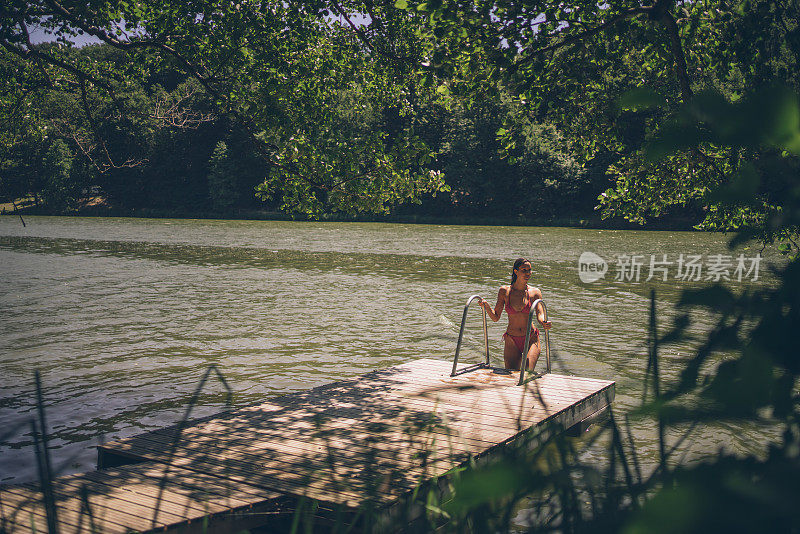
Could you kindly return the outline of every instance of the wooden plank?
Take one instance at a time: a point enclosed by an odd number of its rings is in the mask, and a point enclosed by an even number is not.
[[[259,445],[254,445],[254,448],[258,448],[261,446]]]
[[[586,393],[582,392],[569,395],[562,393],[557,393],[550,390],[550,385],[528,394],[528,398],[522,399],[516,395],[508,395],[504,392],[477,390],[473,390],[466,395],[460,392],[449,393],[445,390],[439,390],[435,393],[421,393],[421,395],[437,398],[445,405],[450,404],[465,406],[476,406],[481,403],[481,408],[494,411],[500,417],[508,413],[514,418],[519,417],[520,413],[534,415],[532,422],[535,422],[535,415],[540,414],[548,415],[587,396],[595,395],[602,392],[596,390]],[[612,388],[611,383],[606,389]],[[613,392],[611,392],[611,399],[613,399]]]
[[[501,425],[502,423],[502,421],[492,421],[492,425],[491,423],[492,428],[494,428]],[[459,403],[456,404],[462,405],[464,404],[459,402]],[[260,408],[256,408],[254,409],[258,409]],[[329,390],[331,389],[329,388],[328,388]],[[253,409],[252,407],[251,410]],[[495,439],[497,438],[492,438]]]
[[[213,504],[208,501],[200,502],[191,498],[192,506],[186,506],[187,500],[179,504],[174,503],[177,497],[174,486],[169,483],[160,494],[159,484],[133,484],[128,480],[123,480],[113,477],[100,477],[90,473],[87,478],[100,482],[97,487],[102,488],[112,483],[115,489],[98,500],[94,495],[92,500],[97,506],[93,509],[104,508],[106,513],[110,510],[128,513],[140,513],[145,510],[147,515],[143,515],[142,519],[151,522],[152,528],[158,529],[167,528],[175,528],[182,525],[199,525],[205,522],[212,524],[234,514],[253,509],[254,506],[265,505],[267,500],[277,499],[281,494],[271,493],[272,499],[256,499],[248,503],[240,503],[236,506]],[[73,488],[79,488],[85,482],[76,480],[71,483]],[[126,520],[125,527],[133,527],[133,523]],[[155,515],[158,519],[153,522]]]
[[[592,394],[601,389],[612,384],[611,382],[604,384],[590,384],[567,380],[550,375],[534,379],[521,386],[517,386],[516,381],[509,380],[507,375],[500,384],[491,377],[497,376],[490,371],[481,369],[468,374],[452,378],[448,377],[426,376],[406,377],[397,380],[392,377],[385,377],[381,379],[384,383],[403,384],[403,388],[413,391],[424,391],[426,386],[431,391],[459,391],[467,393],[476,391],[485,392],[491,391],[498,392],[513,398],[527,397],[539,391],[548,393],[556,397],[569,398]]]
[[[164,494],[159,498],[157,485],[150,486],[151,490],[149,495],[142,488],[143,484],[138,484],[140,491],[133,491],[130,482],[123,480],[88,474],[85,478],[79,480],[73,479],[61,485],[65,495],[79,496],[82,487],[86,487],[89,492],[89,501],[95,512],[102,508],[107,509],[111,514],[123,512],[150,521],[155,518],[152,528],[183,523],[202,517],[213,510],[195,510],[175,504],[170,498],[172,493],[169,487],[165,488]],[[120,522],[126,526],[133,526],[128,521],[120,516]],[[140,526],[137,530],[143,530]]]
[[[387,402],[379,408],[375,408],[376,413],[379,410],[387,416],[392,415],[390,410],[399,411],[410,411],[408,403],[416,396],[411,394],[418,391],[427,395],[429,388],[421,388],[414,390],[405,387],[397,390],[397,391],[408,395],[404,397],[396,396],[390,393],[385,393],[380,400]],[[317,400],[307,406],[308,412],[316,412],[315,416],[336,412],[339,408],[337,399]],[[501,397],[491,397],[497,392],[484,392],[478,401],[486,404],[488,409],[490,402],[497,400],[496,406],[506,408],[513,403]],[[373,406],[378,403],[370,402],[363,402],[361,407],[352,408],[354,414],[359,410],[363,413],[367,413],[365,406]],[[277,409],[266,406],[260,408],[249,408],[254,412],[259,409],[263,410],[266,414]],[[357,396],[358,390],[350,393],[348,402],[352,402],[354,398],[358,400],[362,398]],[[421,415],[429,415],[430,406],[426,403],[423,410],[418,411]],[[492,423],[492,429],[503,425],[503,420]],[[466,399],[471,398],[469,394],[461,394],[456,398]],[[571,397],[568,402],[574,402],[576,397]],[[446,390],[439,395],[447,395]],[[560,400],[552,404],[561,404]],[[536,410],[535,404],[530,410]],[[515,397],[519,398],[519,394],[514,393]],[[526,406],[532,407],[531,401]],[[505,411],[497,411],[501,415]],[[442,399],[450,398],[442,396]]]
[[[410,391],[403,394],[406,399],[425,399],[432,402],[438,401],[444,405],[473,407],[477,410],[495,414],[499,417],[508,417],[516,420],[520,414],[531,416],[537,415],[544,416],[585,396],[586,395],[576,395],[566,399],[554,399],[545,405],[532,397],[526,398],[513,394],[508,394],[502,391],[478,390],[463,392],[443,390],[432,390],[427,388],[418,392]]]
[[[427,432],[422,432],[422,436],[412,436],[406,431],[401,432],[390,428],[382,434],[376,433],[364,437],[369,440],[365,444],[370,446],[374,445],[393,449],[396,455],[381,455],[377,458],[389,457],[393,460],[398,456],[407,457],[404,448],[409,446],[413,439],[418,443],[413,452],[428,453],[432,448],[456,453],[463,451],[463,448],[448,444],[445,437],[440,436],[435,443]],[[324,435],[313,438],[309,437],[307,441],[317,444],[323,448],[319,453],[324,453],[327,446],[337,449],[353,447],[361,447],[362,443],[353,440],[352,433],[357,433],[359,429],[355,424],[346,420],[334,420],[329,422]],[[277,443],[282,444],[286,439],[285,435],[254,435],[248,447],[258,449],[269,447],[269,443]],[[182,436],[179,447],[192,447],[194,442],[205,443],[215,440],[214,434],[210,432],[205,434]],[[502,434],[493,432],[493,441],[484,440],[479,447],[472,447],[470,452],[478,452],[493,444],[499,439],[508,438],[509,432]],[[240,444],[226,443],[226,447],[235,447]],[[282,447],[285,453],[289,451]],[[424,443],[420,443],[421,437]]]
[[[18,534],[41,533],[48,532],[48,526],[44,514],[35,514],[33,510],[25,507],[16,507],[10,510],[10,506],[4,506],[0,514],[3,522],[3,526],[7,534]],[[65,534],[69,534],[76,531],[75,527],[71,527],[66,525],[67,529],[62,527],[61,531]]]
[[[62,532],[90,531],[90,519],[80,497],[82,487],[86,487],[95,525],[101,532],[127,532],[132,529],[144,531],[155,514],[156,506],[162,480],[154,476],[160,470],[163,474],[165,466],[155,467],[151,465],[116,469],[105,472],[93,472],[58,478],[54,484],[58,517]],[[157,528],[191,523],[213,513],[229,512],[263,503],[268,500],[280,497],[280,493],[268,493],[254,487],[249,500],[235,500],[218,495],[213,499],[198,498],[207,494],[172,482],[177,478],[189,475],[196,481],[210,482],[212,487],[218,487],[220,480],[205,476],[199,477],[193,472],[171,467],[158,508]],[[7,486],[0,489],[5,509],[15,507],[25,515],[34,514],[38,532],[47,532],[46,519],[41,492],[29,486]],[[15,531],[30,531],[15,524]]]
[[[424,429],[425,435],[438,436],[442,439],[451,436],[459,437],[477,446],[490,446],[513,428],[506,429],[502,428],[502,421],[485,426],[477,421],[452,417],[459,413],[446,414],[440,410],[438,414],[431,410],[433,404],[428,401],[415,401],[409,398],[397,397],[393,399],[385,397],[383,401],[384,408],[376,408],[369,405],[362,406],[360,414],[349,412],[354,417],[314,414],[312,408],[300,412],[296,419],[288,414],[277,418],[264,414],[263,419],[249,418],[237,429],[220,422],[219,429],[226,428],[228,433],[256,433],[263,425],[273,429],[278,428],[285,436],[294,433],[325,435],[330,430],[338,428],[346,428],[350,431],[373,435],[385,440],[391,432],[398,433],[399,441],[405,444],[410,436]],[[207,433],[209,422],[186,432],[187,440],[191,436],[199,436]],[[313,416],[318,419],[318,423],[310,423],[306,420]],[[449,424],[445,425],[444,415],[449,418]]]
[[[79,531],[90,528],[90,516],[86,511],[84,503],[79,493],[72,495],[64,495],[61,479],[57,479],[58,485],[61,491],[57,491],[55,482],[53,486],[58,522],[62,530],[73,531]],[[5,494],[11,504],[26,512],[32,513],[45,521],[46,515],[42,494],[38,489],[27,486],[9,486],[3,489]],[[125,526],[125,521],[120,521],[119,515],[109,516],[104,508],[93,507],[89,498],[90,508],[94,515],[91,519],[97,527],[110,532],[125,532],[130,529]],[[139,521],[138,517],[129,518],[133,521]],[[45,532],[49,529],[45,528]]]
[[[21,494],[10,490],[18,488],[10,486],[0,486],[0,516],[5,531],[9,533],[47,532],[48,528],[41,494],[37,495],[30,491]],[[40,513],[36,513],[38,507]]]
[[[465,393],[454,391],[424,391],[418,392],[408,392],[402,397],[409,403],[418,403],[420,407],[427,405],[438,405],[444,409],[456,411],[465,407],[472,408],[472,413],[490,413],[498,419],[496,425],[502,425],[505,419],[515,425],[521,416],[534,422],[538,418],[544,417],[582,398],[582,396],[575,396],[569,399],[559,399],[544,406],[530,399],[524,399],[499,392],[487,391],[474,391]]]
[[[140,457],[182,465],[190,466],[194,469],[204,469],[222,476],[229,472],[240,472],[244,471],[253,476],[264,476],[265,467],[257,456],[246,456],[240,451],[227,451],[227,459],[221,451],[198,453],[181,451],[172,459],[161,447],[140,443],[136,444],[134,452]],[[445,471],[456,462],[442,461],[431,461],[427,464],[422,464],[417,468],[412,470],[395,464],[373,464],[371,479],[380,474],[387,475],[403,472],[407,478],[415,474],[422,477],[424,473],[431,474],[434,469],[437,473]],[[294,457],[294,461],[272,462],[265,466],[275,470],[285,470],[302,472],[312,467],[319,470],[319,477],[330,473],[330,465],[322,462],[315,466],[300,457]],[[350,476],[363,470],[364,463],[353,462],[348,465],[335,458],[335,465],[339,466],[336,475],[340,478],[345,475]],[[250,483],[254,483],[256,479],[252,478]]]
[[[513,404],[521,400],[523,396],[532,398],[521,404],[528,405],[536,402],[536,390],[546,391],[545,401],[573,400],[576,395],[581,396],[595,392],[597,388],[581,388],[584,390],[562,391],[539,388],[535,381],[521,387],[510,381],[508,376],[504,377],[506,384],[500,385],[491,383],[487,384],[480,382],[481,375],[486,375],[491,371],[480,370],[453,379],[449,378],[425,377],[402,378],[384,377],[381,383],[365,381],[354,386],[348,395],[357,395],[362,391],[372,388],[383,388],[387,394],[391,391],[402,391],[408,394],[415,393],[430,396],[435,393],[444,394],[450,390],[459,392],[460,395],[467,396],[476,392],[492,392],[486,399],[486,404],[494,404],[498,399],[502,403],[509,402]],[[490,395],[498,395],[499,399],[494,398]]]
[[[223,504],[230,501],[250,503],[279,498],[280,494],[272,492],[265,492],[262,488],[240,483],[232,483],[225,479],[202,474],[192,471],[172,467],[159,463],[145,463],[141,464],[129,465],[102,471],[110,476],[115,477],[119,473],[123,476],[135,476],[152,481],[158,485],[166,477],[170,485],[178,491],[185,492],[197,498],[202,495],[203,500]]]
[[[173,457],[160,447],[155,447],[142,442],[137,444],[136,451],[137,455],[148,460],[168,462],[172,465],[224,477],[233,481],[240,481],[293,495],[304,496],[327,502],[355,507],[368,495],[374,493],[375,487],[396,487],[394,479],[388,478],[381,480],[367,480],[349,477],[360,474],[350,472],[334,473],[329,470],[311,471],[305,469],[303,465],[297,465],[295,471],[277,469],[272,466],[256,468],[257,464],[239,461],[233,453],[231,458],[222,458],[211,455],[201,457],[178,450]],[[389,498],[388,494],[383,498]]]
[[[251,473],[250,481],[258,479],[260,484],[264,482],[263,475],[265,474],[261,473],[255,474]],[[224,467],[225,459],[220,457],[216,459],[215,465],[218,467]],[[209,458],[205,458],[202,464],[206,467],[210,466],[208,462]],[[305,467],[309,467],[309,464],[302,464],[299,466],[293,466],[292,468],[298,467],[302,468]],[[152,453],[147,457],[154,458],[158,458],[158,456],[153,456]],[[308,485],[305,481],[301,481],[301,485]],[[270,478],[269,482],[273,484],[276,482]],[[396,472],[393,466],[389,466],[391,470]],[[232,451],[231,452],[231,456],[237,456]],[[197,464],[197,459],[195,458],[193,463]],[[343,472],[342,476],[346,476],[348,474]],[[163,451],[156,451],[157,453],[159,452],[163,455]],[[509,437],[513,437],[512,433]],[[279,474],[273,473],[279,476]],[[285,475],[283,478],[286,479]],[[416,483],[416,481],[413,482]]]
[[[79,497],[67,498],[62,494],[56,494],[55,499],[59,529],[64,532],[73,532],[90,531],[92,523],[100,531],[114,534],[127,532],[132,529],[124,525],[125,519],[120,523],[119,514],[106,514],[107,510],[91,508],[95,515],[91,518],[84,510],[82,501]],[[4,489],[4,494],[9,500],[11,505],[18,509],[23,515],[31,515],[35,518],[36,530],[40,532],[48,532],[45,509],[42,500],[42,494],[38,491],[18,486],[12,486]],[[138,517],[125,517],[130,521],[143,527],[143,524]]]
[[[350,433],[358,430],[342,421],[332,421],[328,427],[329,435],[315,439],[313,443],[304,444],[299,440],[291,443],[281,435],[267,436],[255,436],[250,444],[230,444],[222,439],[220,444],[231,450],[238,449],[243,447],[263,455],[269,450],[273,450],[272,457],[279,453],[321,456],[339,450],[348,450],[353,442]],[[377,461],[390,460],[393,465],[410,467],[422,463],[417,459],[435,451],[437,456],[447,459],[453,456],[463,459],[462,451],[441,439],[437,442],[433,442],[425,436],[426,445],[410,450],[404,450],[403,445],[411,439],[407,433],[390,429],[382,435],[368,436],[375,439],[374,443],[366,442],[368,446],[374,445],[389,448],[386,444],[392,439],[397,440],[397,445],[391,447],[393,454],[370,455],[367,449],[361,450],[359,454],[346,453],[338,456],[343,459],[359,458]],[[179,444],[179,448],[200,449],[210,446],[215,447],[213,433],[204,435],[184,437]],[[316,444],[322,444],[323,450],[317,450]],[[474,448],[475,453],[487,447]],[[163,448],[170,448],[162,440]],[[360,442],[354,445],[360,447]],[[136,439],[148,439],[144,437]]]
[[[429,358],[418,358],[389,368],[377,369],[371,373],[395,372],[395,370],[414,373],[424,369],[430,370],[431,369],[441,373],[445,373],[449,375],[452,369],[452,359],[445,360]],[[468,362],[464,360],[460,360],[457,368],[457,372],[483,362],[482,358],[480,361]],[[496,357],[490,360],[491,366],[502,367],[502,358]],[[540,369],[537,363],[537,371],[542,372],[544,367],[544,353],[539,357],[539,363],[543,364]],[[590,379],[601,381],[600,379]],[[372,373],[365,374],[369,375]]]
[[[379,396],[360,395],[361,390],[357,387],[349,392],[346,399],[341,399],[337,397],[316,399],[306,405],[297,405],[292,407],[298,410],[303,409],[297,417],[311,417],[319,419],[329,415],[338,418],[345,418],[355,420],[364,420],[368,422],[386,422],[397,421],[399,416],[407,426],[413,426],[417,421],[431,418],[431,412],[427,406],[420,410],[415,410],[402,402],[403,397],[386,392]],[[263,413],[251,421],[261,420],[267,414],[272,421],[278,420],[284,423],[291,422],[291,419],[277,419],[269,413],[276,411],[267,406],[263,406],[259,408]],[[396,390],[400,392],[408,391],[408,387]]]
[[[549,381],[541,389],[545,391],[544,395],[547,399],[547,395],[553,391],[553,386],[564,389],[563,383],[566,383],[572,394],[579,393],[581,397],[587,393],[591,393],[585,397],[590,399],[590,404],[596,406],[598,409],[609,404],[614,396],[614,383],[609,381],[599,380],[584,380],[580,378],[549,374],[544,377],[529,383],[530,384],[542,383],[544,381]],[[475,375],[482,373],[490,373],[490,370],[478,370],[472,373],[455,377],[456,380],[464,376]],[[440,371],[444,366],[434,361],[433,365],[438,365]],[[418,380],[417,376],[408,379],[408,381]],[[445,380],[449,379],[449,365],[446,369],[448,376]],[[411,362],[419,367],[420,362]],[[428,373],[428,381],[433,374]],[[570,402],[574,402],[577,400],[573,397]],[[426,365],[426,362],[422,362],[422,366]],[[428,365],[432,360],[427,360]],[[449,402],[450,398],[444,401]],[[569,418],[564,418],[565,422]],[[566,409],[571,409],[571,406]]]
[[[583,398],[588,395],[573,396],[567,399],[561,399],[547,398],[545,403],[537,402],[534,398],[521,399],[490,392],[474,392],[470,394],[465,394],[453,392],[435,392],[437,393],[407,394],[405,398],[407,404],[422,409],[427,406],[438,406],[440,410],[457,414],[462,413],[466,418],[465,409],[469,413],[484,413],[491,414],[496,418],[493,427],[507,427],[511,429],[517,429],[519,420],[527,421],[531,424],[556,412]]]
[[[393,464],[405,469],[416,469],[423,463],[422,458],[432,459],[430,453],[439,454],[437,461],[460,462],[468,459],[469,455],[461,452],[450,453],[441,446],[430,445],[414,449],[398,446],[385,450],[374,447],[370,448],[371,443],[344,441],[334,438],[313,437],[305,441],[275,434],[269,437],[259,436],[248,443],[244,443],[240,440],[229,440],[222,436],[217,439],[208,435],[193,437],[190,441],[184,437],[177,443],[179,448],[195,447],[211,450],[244,450],[257,455],[260,460],[282,459],[286,456],[304,456],[327,457],[334,454],[338,460],[363,465],[366,461],[383,460],[391,460]],[[173,441],[165,436],[150,435],[138,437],[158,444],[168,450],[172,449]]]
[[[231,500],[227,505],[216,504],[212,502],[194,499],[182,492],[178,492],[169,484],[165,485],[162,492],[159,483],[149,483],[111,475],[104,472],[97,471],[84,474],[86,479],[99,484],[113,485],[123,493],[121,499],[147,505],[153,509],[162,507],[166,512],[175,514],[188,520],[210,514],[238,507],[246,507],[249,503]]]
[[[370,388],[375,389],[384,388],[385,392],[376,398],[380,399],[391,391],[430,393],[434,388],[417,387],[411,382],[398,382],[387,379],[379,383],[363,380],[350,386],[338,389],[334,388],[329,389],[326,396],[309,396],[297,397],[295,394],[271,401],[272,405],[280,403],[279,407],[271,408],[271,411],[286,410],[293,406],[298,408],[302,405],[309,407],[319,407],[320,399],[327,400],[343,397],[342,402],[358,400],[363,403],[367,401]],[[245,416],[245,412],[263,412],[268,410],[265,405],[246,407],[238,412],[237,416]],[[514,398],[518,398],[522,389],[515,386],[503,395],[510,395]],[[440,384],[445,392],[449,385],[449,382]],[[487,403],[491,403],[491,399],[487,397]],[[431,386],[438,383],[430,382]]]
[[[491,385],[503,385],[507,383],[516,384],[519,375],[517,371],[510,375],[498,375],[487,369],[481,369],[454,377],[450,377],[451,363],[429,359],[420,359],[400,367],[406,372],[396,372],[396,368],[370,373],[367,377],[384,377],[399,380],[406,380],[411,381],[423,378],[434,378],[445,383],[457,383],[464,380]],[[607,380],[570,376],[552,373],[548,373],[537,379],[536,382],[550,382],[555,381],[565,384],[569,384],[587,393],[604,387],[614,383]],[[467,366],[463,366],[458,369],[463,370]]]
[[[428,368],[422,368],[413,373],[408,372],[404,373],[380,372],[366,376],[365,380],[378,380],[405,383],[423,383],[440,384],[444,388],[451,386],[455,388],[506,388],[510,391],[516,391],[521,388],[516,385],[518,378],[518,373],[510,375],[498,375],[487,369],[480,369],[454,377],[449,377],[449,370],[442,371],[441,366],[433,365]],[[563,390],[569,393],[588,394],[609,385],[614,382],[593,379],[585,380],[579,377],[572,377],[564,375],[558,375],[550,373],[527,383],[529,387],[539,384],[560,384],[553,390],[553,394]],[[435,362],[433,359],[427,362]]]
[[[266,403],[248,409],[247,413],[238,413],[185,429],[183,433],[187,435],[200,435],[213,425],[218,429],[227,428],[226,432],[249,432],[253,429],[272,429],[281,431],[285,435],[290,423],[296,431],[306,433],[320,431],[320,421],[329,415],[345,422],[351,428],[360,421],[346,415],[344,410],[340,411],[338,406],[327,411],[325,407],[320,407],[322,400],[307,406],[297,406],[290,410],[274,403]],[[402,422],[411,428],[415,421],[431,417],[430,411],[409,410],[401,405],[387,406],[378,412],[383,417],[366,420],[366,426],[360,424],[358,431],[369,434],[383,426],[390,424],[397,426],[398,416],[403,415]],[[113,448],[115,441],[105,445],[106,448]],[[173,428],[156,432],[162,433],[175,430]],[[353,408],[353,410],[364,410],[363,406]],[[440,429],[435,433],[447,434]],[[483,443],[476,443],[479,447]]]
[[[330,418],[325,420],[325,426],[315,425],[311,428],[301,428],[296,434],[311,442],[329,437],[347,439],[354,447],[364,443],[374,444],[392,451],[404,448],[411,448],[415,450],[426,450],[432,440],[437,437],[439,441],[455,440],[454,448],[460,451],[474,451],[486,446],[486,441],[467,438],[461,440],[456,434],[443,431],[432,432],[424,437],[430,438],[421,441],[409,431],[393,427],[391,418],[384,417],[365,422],[348,418]],[[234,427],[228,422],[210,422],[198,427],[182,432],[181,438],[186,440],[201,439],[206,436],[221,434],[233,443],[247,443],[261,439],[283,438],[288,435],[286,423],[276,424],[269,418],[269,414],[265,414],[261,420],[251,419]],[[171,428],[149,434],[163,436],[171,443],[176,429]]]
[[[235,513],[269,509],[283,495],[302,496],[355,508],[365,501],[390,504],[428,478],[441,475],[473,456],[483,463],[503,444],[520,443],[529,447],[608,404],[614,396],[614,382],[550,374],[516,387],[517,375],[500,375],[484,369],[450,378],[451,362],[424,359],[369,373],[357,379],[341,381],[195,421],[181,433],[174,455],[170,453],[177,430],[175,426],[103,445],[108,454],[151,460],[147,463],[58,479],[56,487],[62,532],[87,530],[79,496],[82,486],[90,492],[89,499],[104,532],[190,527],[204,517],[240,519]],[[0,507],[19,506],[9,523],[17,532],[46,531],[46,515],[37,490],[20,486],[0,489]]]
[[[244,440],[241,432],[231,430],[224,425],[206,427],[203,433],[195,433],[182,435],[179,445],[184,446],[193,442],[202,442],[217,441],[221,446],[232,447],[243,445],[259,450],[263,444],[276,440],[284,440],[305,450],[319,454],[326,454],[326,446],[341,444],[349,448],[355,448],[362,453],[372,447],[374,451],[382,452],[376,456],[394,459],[399,453],[416,454],[430,451],[432,440],[426,439],[421,443],[419,437],[413,437],[403,432],[398,432],[390,428],[382,434],[361,432],[345,421],[334,421],[328,427],[324,435],[307,434],[307,438],[277,431],[250,428],[251,432],[245,434],[248,439]],[[165,448],[170,448],[173,444],[174,436],[150,434],[133,438],[133,440],[144,438],[162,442]],[[458,455],[470,451],[479,451],[483,447],[472,447],[467,449],[440,439],[441,443]]]
[[[235,482],[171,466],[153,463],[122,467],[104,472],[88,473],[88,477],[103,477],[120,484],[125,491],[138,494],[151,504],[160,496],[163,503],[170,503],[166,511],[183,513],[186,520],[169,525],[169,529],[184,532],[237,532],[248,529],[263,522],[259,515],[275,510],[285,499],[282,493],[269,491],[240,482]],[[165,491],[159,494],[161,483],[166,483]]]
[[[389,474],[399,470],[407,476],[431,476],[435,473],[444,472],[451,468],[456,463],[449,459],[431,460],[424,464],[420,460],[413,466],[404,465],[389,459],[369,458],[348,459],[344,454],[336,454],[328,460],[320,455],[312,453],[304,455],[297,451],[283,448],[280,442],[259,444],[259,450],[239,447],[227,447],[205,446],[201,449],[179,448],[175,456],[201,458],[224,466],[226,461],[235,460],[239,466],[252,465],[255,472],[262,472],[266,467],[281,470],[295,470],[300,469],[313,470],[322,475],[330,472],[333,466],[341,469],[340,476],[348,476],[366,470],[376,475]],[[149,458],[153,458],[155,453],[163,461],[169,461],[169,453],[162,448],[160,443],[143,440],[131,445]]]
[[[144,502],[140,499],[132,498],[130,494],[120,487],[83,479],[68,478],[64,480],[56,479],[53,484],[54,493],[63,499],[66,508],[71,508],[75,512],[80,513],[80,507],[72,508],[71,503],[80,504],[80,493],[82,485],[88,492],[88,500],[93,513],[102,515],[117,524],[133,529],[141,531],[162,527],[181,522],[185,519],[182,515],[170,512],[162,508],[157,509],[153,506],[154,502]]]
[[[232,413],[226,414],[223,418],[198,425],[184,431],[180,447],[191,447],[193,439],[199,442],[221,434],[227,437],[225,444],[228,448],[253,440],[246,447],[258,451],[270,450],[307,457],[308,445],[297,440],[279,447],[269,443],[277,439],[284,440],[287,434],[315,432],[314,426],[307,421],[327,413],[347,413],[349,417],[330,422],[324,422],[331,441],[322,444],[318,441],[310,446],[326,449],[336,442],[335,450],[342,450],[350,446],[336,430],[342,430],[349,434],[355,429],[364,430],[363,425],[385,421],[389,416],[413,409],[428,417],[435,408],[449,426],[460,433],[462,438],[473,439],[477,437],[488,447],[507,440],[525,429],[525,424],[533,424],[574,403],[579,392],[574,386],[571,392],[551,401],[548,408],[529,402],[529,407],[522,418],[518,414],[506,415],[515,398],[521,400],[527,388],[516,386],[514,377],[499,375],[490,376],[487,383],[478,383],[479,393],[471,395],[460,393],[454,397],[440,394],[438,399],[402,397],[412,392],[429,392],[434,385],[464,382],[463,376],[452,378],[418,374],[419,369],[449,370],[447,362],[426,361],[409,364],[418,370],[397,368],[388,373],[384,370],[371,373],[359,380],[336,383],[304,393],[291,395]],[[380,395],[376,395],[384,404],[366,402],[372,390],[380,391]],[[479,410],[502,405],[505,411],[488,415]],[[374,433],[384,444],[388,437],[385,431]],[[509,393],[497,394],[500,379]],[[357,455],[342,455],[342,460],[353,461]],[[463,408],[468,405],[475,409],[466,415]],[[368,454],[368,449],[358,448],[357,452]],[[403,462],[395,462],[395,468]]]
[[[437,393],[431,400],[438,400],[442,407],[469,407],[473,413],[487,410],[492,413],[499,419],[505,418],[511,421],[522,421],[529,424],[533,424],[537,421],[570,405],[586,397],[598,395],[604,395],[604,390],[583,394],[575,394],[566,398],[557,398],[547,393],[543,393],[546,403],[546,407],[532,399],[514,399],[490,392],[476,391],[469,395],[463,395],[456,393]]]
[[[487,409],[498,409],[509,404],[521,404],[529,408],[544,408],[531,400],[522,403],[523,393],[522,388],[518,388],[503,390],[499,388],[487,389],[471,389],[465,390],[447,386],[439,387],[435,382],[426,381],[418,384],[403,382],[398,382],[399,386],[389,388],[381,395],[381,400],[400,397],[411,399],[416,397],[427,398],[459,398],[464,399],[481,398]],[[351,393],[351,397],[358,399],[361,387],[370,387],[359,385]],[[383,383],[393,385],[391,380],[387,379]]]

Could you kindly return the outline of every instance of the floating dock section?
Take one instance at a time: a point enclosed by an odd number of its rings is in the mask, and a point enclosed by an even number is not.
[[[231,532],[268,523],[270,516],[305,497],[333,509],[356,510],[365,507],[390,513],[406,503],[415,488],[471,460],[488,461],[507,446],[536,447],[556,433],[578,427],[607,410],[614,397],[615,382],[548,373],[518,387],[516,374],[499,374],[489,367],[451,376],[451,362],[421,359],[358,377],[275,398],[261,404],[226,412],[180,427],[176,426],[105,444],[99,448],[98,471],[55,479],[49,515],[41,491],[34,485],[0,486],[0,516],[6,533],[48,532],[54,524],[59,533],[84,532],[120,533],[134,531]]]

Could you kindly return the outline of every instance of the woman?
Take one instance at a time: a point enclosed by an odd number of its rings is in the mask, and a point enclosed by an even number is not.
[[[486,311],[488,316],[496,323],[500,318],[504,308],[508,314],[508,326],[503,336],[505,344],[504,349],[504,357],[505,367],[509,369],[520,369],[524,348],[526,332],[532,303],[543,296],[539,289],[528,285],[532,270],[531,262],[524,258],[520,258],[515,261],[512,271],[511,284],[500,288],[494,310],[488,301],[481,299],[480,304]],[[538,327],[532,328],[528,353],[528,370],[533,370],[541,351]],[[545,321],[544,307],[540,303],[535,310],[537,319],[544,329],[550,329],[552,325],[550,321]]]

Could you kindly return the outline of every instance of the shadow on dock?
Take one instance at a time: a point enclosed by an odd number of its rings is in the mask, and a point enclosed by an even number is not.
[[[266,525],[294,524],[301,516],[334,529],[344,525],[366,531],[391,524],[413,529],[429,526],[426,512],[449,493],[453,477],[466,467],[484,464],[509,449],[531,449],[608,406],[613,398],[613,382],[549,374],[520,388],[513,376],[494,374],[490,368],[450,378],[448,362],[418,360],[406,364],[192,421],[192,407],[210,376],[228,386],[216,368],[207,370],[180,424],[100,446],[97,471],[54,479],[48,466],[46,439],[41,440],[42,485],[0,487],[0,504],[4,532],[122,532],[133,531],[230,532]],[[47,428],[42,411],[40,428]]]

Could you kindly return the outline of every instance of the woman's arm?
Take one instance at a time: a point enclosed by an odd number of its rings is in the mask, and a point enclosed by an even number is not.
[[[550,329],[552,325],[551,321],[545,321],[545,314],[544,307],[540,302],[536,307],[535,311],[537,320],[541,324],[544,329]],[[542,299],[543,297],[541,291],[537,288],[534,287],[529,294],[529,298],[530,298],[532,302],[538,299]]]
[[[493,322],[497,322],[500,319],[505,302],[505,287],[501,287],[498,293],[497,301],[493,311],[489,302],[483,299],[480,301],[480,305],[486,310],[487,314]]]

